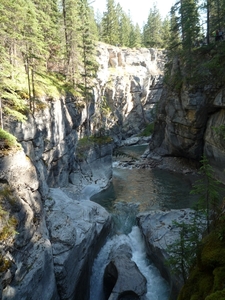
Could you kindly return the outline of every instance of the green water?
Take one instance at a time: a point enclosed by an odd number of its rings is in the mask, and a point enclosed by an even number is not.
[[[160,209],[166,210],[173,209],[192,208],[198,197],[190,194],[192,188],[192,184],[197,180],[196,175],[186,174],[178,174],[167,170],[153,169],[131,169],[113,168],[113,179],[110,187],[106,190],[93,196],[91,200],[98,203],[107,209],[111,213],[117,212],[122,210],[126,207],[134,209],[135,206],[135,211],[140,212],[151,210]],[[138,157],[143,154],[147,147],[147,145],[142,145],[140,146],[133,146],[125,147],[118,149],[123,153],[127,153],[134,157]],[[122,204],[124,207],[117,207]],[[120,159],[118,156],[116,159]]]
[[[119,202],[129,205],[134,204],[138,205],[138,209],[140,212],[158,209],[176,209],[192,207],[198,197],[189,194],[192,188],[192,184],[195,179],[193,176],[173,173],[167,170],[151,169],[124,169],[114,168],[113,173],[113,179],[109,188],[101,193],[94,195],[91,199],[106,208],[109,212],[113,213]]]

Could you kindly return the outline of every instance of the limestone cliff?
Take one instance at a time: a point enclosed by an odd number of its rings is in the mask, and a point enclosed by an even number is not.
[[[154,155],[173,156],[189,158],[194,160],[199,161],[203,154],[206,154],[210,163],[213,167],[218,178],[225,183],[224,168],[225,162],[224,137],[219,134],[215,129],[224,126],[224,119],[225,115],[224,104],[224,90],[212,85],[204,86],[188,86],[184,84],[179,91],[171,91],[170,87],[165,87],[158,105],[156,122],[152,140],[150,144],[150,150]]]
[[[155,105],[158,101],[162,92],[162,82],[166,57],[166,53],[160,50],[143,48],[139,49],[120,48],[99,43],[98,48],[98,58],[100,66],[98,73],[95,95],[97,106],[99,107],[98,112],[92,117],[99,120],[93,127],[94,131],[104,125],[104,129],[110,131],[110,135],[113,136],[115,142],[120,143],[121,140],[138,133],[146,126],[146,123],[153,122],[155,110]]]

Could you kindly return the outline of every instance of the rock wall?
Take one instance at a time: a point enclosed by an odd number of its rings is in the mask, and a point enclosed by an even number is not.
[[[219,128],[222,124],[224,127],[224,90],[217,87],[210,86],[200,87],[187,86],[183,85],[182,89],[178,92],[173,92],[168,88],[165,87],[158,105],[157,116],[154,131],[150,145],[150,150],[153,155],[184,157],[199,161],[204,153],[208,158],[209,162],[214,168],[216,176],[225,183],[224,169],[225,161],[224,138],[216,132],[215,128]]]
[[[80,160],[77,156],[77,146],[79,126],[82,126],[82,111],[78,110],[71,99],[63,99],[49,103],[45,109],[28,118],[28,122],[22,123],[14,122],[8,123],[8,129],[15,135],[22,146],[22,150],[15,152],[10,152],[0,158],[1,170],[0,185],[8,185],[14,192],[16,196],[15,204],[11,205],[10,212],[18,221],[17,230],[13,243],[3,245],[0,252],[7,256],[10,262],[10,267],[1,277],[2,289],[1,299],[7,300],[12,299],[30,299],[31,295],[33,300],[47,299],[89,299],[88,283],[94,258],[110,230],[110,216],[103,208],[96,204],[87,200],[91,193],[107,186],[112,176],[111,160],[112,156],[112,145],[106,144],[90,147],[88,157],[84,160]],[[66,189],[64,193],[59,187]],[[89,188],[88,192],[82,192]]]
[[[158,101],[162,92],[162,81],[164,69],[164,65],[166,60],[166,53],[156,49],[148,49],[144,48],[138,49],[121,48],[99,43],[98,46],[98,60],[100,65],[98,73],[95,95],[96,103],[99,108],[97,114],[93,115],[94,118],[102,121],[103,125],[97,122],[93,127],[95,131],[104,126],[104,130],[109,130],[111,135],[116,143],[120,143],[122,140],[139,133],[148,123],[153,121],[155,110],[155,105]]]
[[[158,210],[144,213],[140,213],[137,217],[137,222],[140,229],[144,237],[147,248],[147,253],[159,270],[162,276],[169,282],[171,290],[170,299],[177,299],[180,290],[184,283],[183,279],[182,274],[175,273],[171,266],[168,262],[171,254],[168,253],[168,247],[180,238],[179,234],[179,229],[174,226],[174,222],[189,224],[193,217],[193,210],[189,209],[183,209],[181,210],[176,210],[164,211]]]

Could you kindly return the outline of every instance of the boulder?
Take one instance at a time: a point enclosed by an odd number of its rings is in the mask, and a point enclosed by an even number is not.
[[[83,300],[88,299],[89,293],[89,280],[91,272],[91,268],[95,257],[100,249],[106,237],[109,233],[111,226],[111,218],[104,208],[97,204],[88,200],[79,201],[69,198],[60,188],[51,190],[48,198],[45,202],[46,220],[52,246],[55,273],[59,295],[61,300],[66,299],[75,300]]]
[[[110,300],[124,299],[133,299],[144,300],[147,292],[147,281],[146,279],[139,270],[136,264],[132,259],[132,250],[127,244],[123,244],[118,247],[113,248],[110,254],[110,261],[105,270],[104,277],[104,286],[105,294],[106,298]]]

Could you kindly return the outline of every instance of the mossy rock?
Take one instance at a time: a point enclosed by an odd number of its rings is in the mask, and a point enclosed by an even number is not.
[[[225,289],[221,290],[223,291],[218,291],[206,297],[205,300],[224,300],[225,298]]]
[[[220,241],[216,232],[213,232],[204,238],[203,246],[200,252],[198,262],[196,266],[191,270],[188,280],[182,288],[178,297],[178,300],[225,300],[225,280],[224,282],[225,274],[225,245],[224,241]]]
[[[191,270],[190,275],[184,286],[182,288],[178,297],[178,300],[205,300],[205,296],[206,297],[210,294],[213,289],[214,276],[213,276],[212,272],[208,272],[196,266],[196,267]]]
[[[208,269],[208,268],[212,269],[225,265],[225,242],[219,240],[217,234],[213,232],[210,235],[205,238],[204,242],[204,246],[202,250],[201,257],[201,263],[203,267]]]
[[[217,292],[216,291],[225,289],[225,266],[224,266],[222,267],[221,267],[214,269],[213,273],[214,277],[214,279],[213,292]]]

